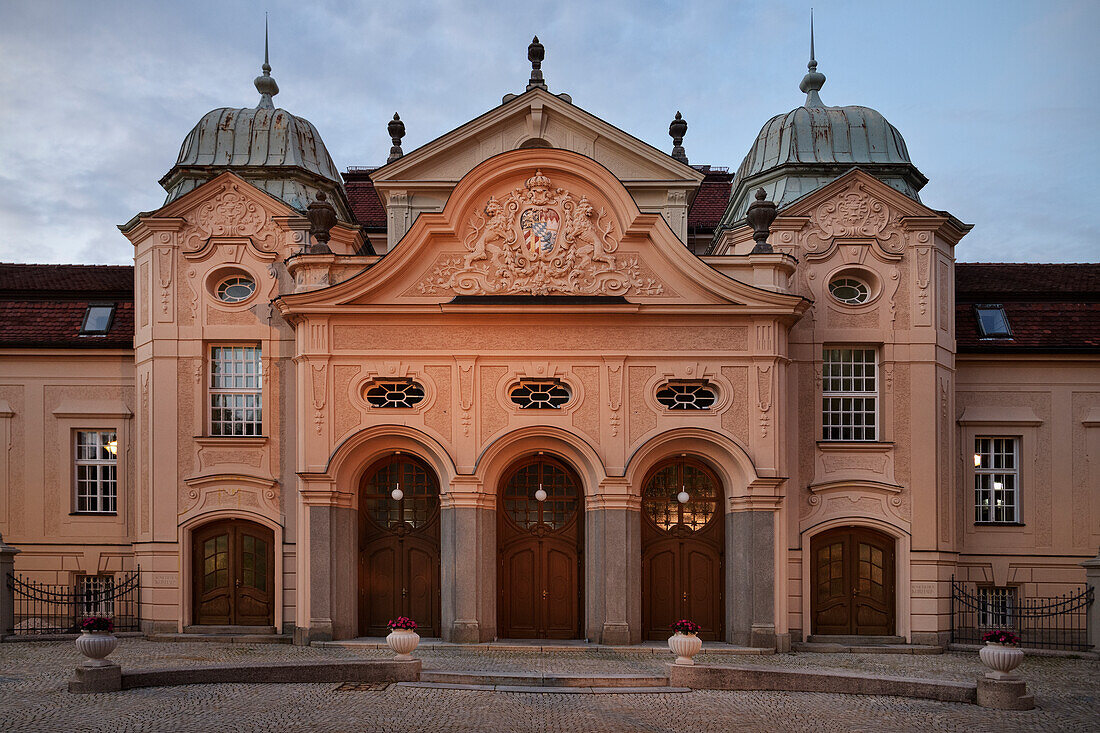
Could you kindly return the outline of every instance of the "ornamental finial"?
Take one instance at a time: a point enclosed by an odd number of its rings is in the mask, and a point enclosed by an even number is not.
[[[669,130],[669,134],[673,139],[674,146],[671,155],[675,159],[685,164],[689,164],[685,149],[682,145],[683,139],[688,128],[688,123],[682,117],[681,113],[677,110],[674,120],[670,123]]]
[[[274,79],[270,74],[271,70],[269,59],[268,26],[267,14],[265,12],[265,53],[264,62],[262,66],[262,75],[258,76],[254,81],[255,87],[262,96],[256,109],[274,109],[272,97],[280,92],[278,86]]]
[[[401,147],[401,141],[406,133],[405,126],[396,111],[393,118],[387,125],[387,130],[392,142],[392,146],[387,160],[387,164],[403,156],[403,151]]]
[[[770,227],[777,215],[777,207],[775,203],[765,200],[767,195],[765,190],[761,187],[755,193],[755,200],[748,208],[746,220],[753,228],[753,236],[755,244],[751,254],[769,254],[773,251],[767,240],[770,233]]]
[[[547,88],[541,69],[541,64],[545,57],[545,48],[536,35],[529,46],[528,51],[528,58],[532,65],[531,77],[527,86],[527,91],[537,87],[546,90]]]

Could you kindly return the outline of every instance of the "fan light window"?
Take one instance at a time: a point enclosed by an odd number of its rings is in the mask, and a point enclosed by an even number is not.
[[[714,388],[707,383],[702,381],[695,382],[671,382],[666,384],[657,391],[656,398],[661,405],[670,410],[705,410],[711,408],[716,400],[716,393]]]
[[[219,284],[216,292],[219,300],[229,303],[234,303],[244,301],[252,295],[256,287],[255,282],[248,278],[239,276],[235,276],[226,279]]]
[[[423,387],[412,380],[386,380],[374,382],[368,386],[364,393],[365,400],[374,408],[411,408],[423,400],[425,395]]]
[[[568,401],[571,395],[567,386],[557,380],[524,380],[510,390],[510,400],[522,409],[558,409]]]
[[[862,281],[849,277],[840,277],[831,281],[829,285],[830,292],[836,299],[842,303],[854,305],[865,303],[869,298],[870,292],[868,286]]]

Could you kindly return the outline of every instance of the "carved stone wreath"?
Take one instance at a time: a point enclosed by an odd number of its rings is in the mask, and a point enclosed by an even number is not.
[[[491,195],[483,210],[470,219],[468,232],[464,239],[466,254],[442,258],[416,288],[421,294],[430,295],[449,290],[465,295],[516,294],[624,295],[629,292],[646,295],[661,295],[664,286],[653,277],[646,277],[636,255],[615,257],[618,244],[614,221],[604,208],[595,209],[584,195],[578,198],[565,189],[553,187],[550,179],[539,170],[520,188],[515,189],[499,199]]]

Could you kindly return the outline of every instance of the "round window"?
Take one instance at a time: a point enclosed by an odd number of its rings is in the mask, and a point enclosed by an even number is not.
[[[829,289],[834,298],[843,303],[854,305],[864,303],[869,299],[870,291],[866,283],[850,277],[839,277],[830,282]]]
[[[234,303],[244,301],[252,295],[256,287],[255,282],[248,278],[239,276],[235,276],[226,279],[219,284],[216,290],[217,297],[223,302]]]

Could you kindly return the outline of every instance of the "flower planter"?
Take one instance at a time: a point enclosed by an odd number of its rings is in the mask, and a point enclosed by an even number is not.
[[[693,657],[698,654],[702,647],[702,641],[696,634],[684,634],[677,631],[668,641],[669,648],[677,657],[674,663],[682,665],[694,665]]]
[[[979,656],[982,662],[993,671],[986,673],[986,677],[997,680],[1016,680],[1015,676],[1010,674],[1022,661],[1024,657],[1024,651],[1018,648],[994,642],[988,642],[979,651]]]
[[[77,649],[89,660],[82,664],[86,667],[99,667],[111,665],[105,658],[114,651],[120,641],[109,631],[81,631],[80,635],[76,640]]]
[[[415,650],[418,645],[421,637],[414,631],[402,629],[393,629],[387,637],[387,644],[395,653],[395,660],[406,661],[412,659],[411,652]]]

